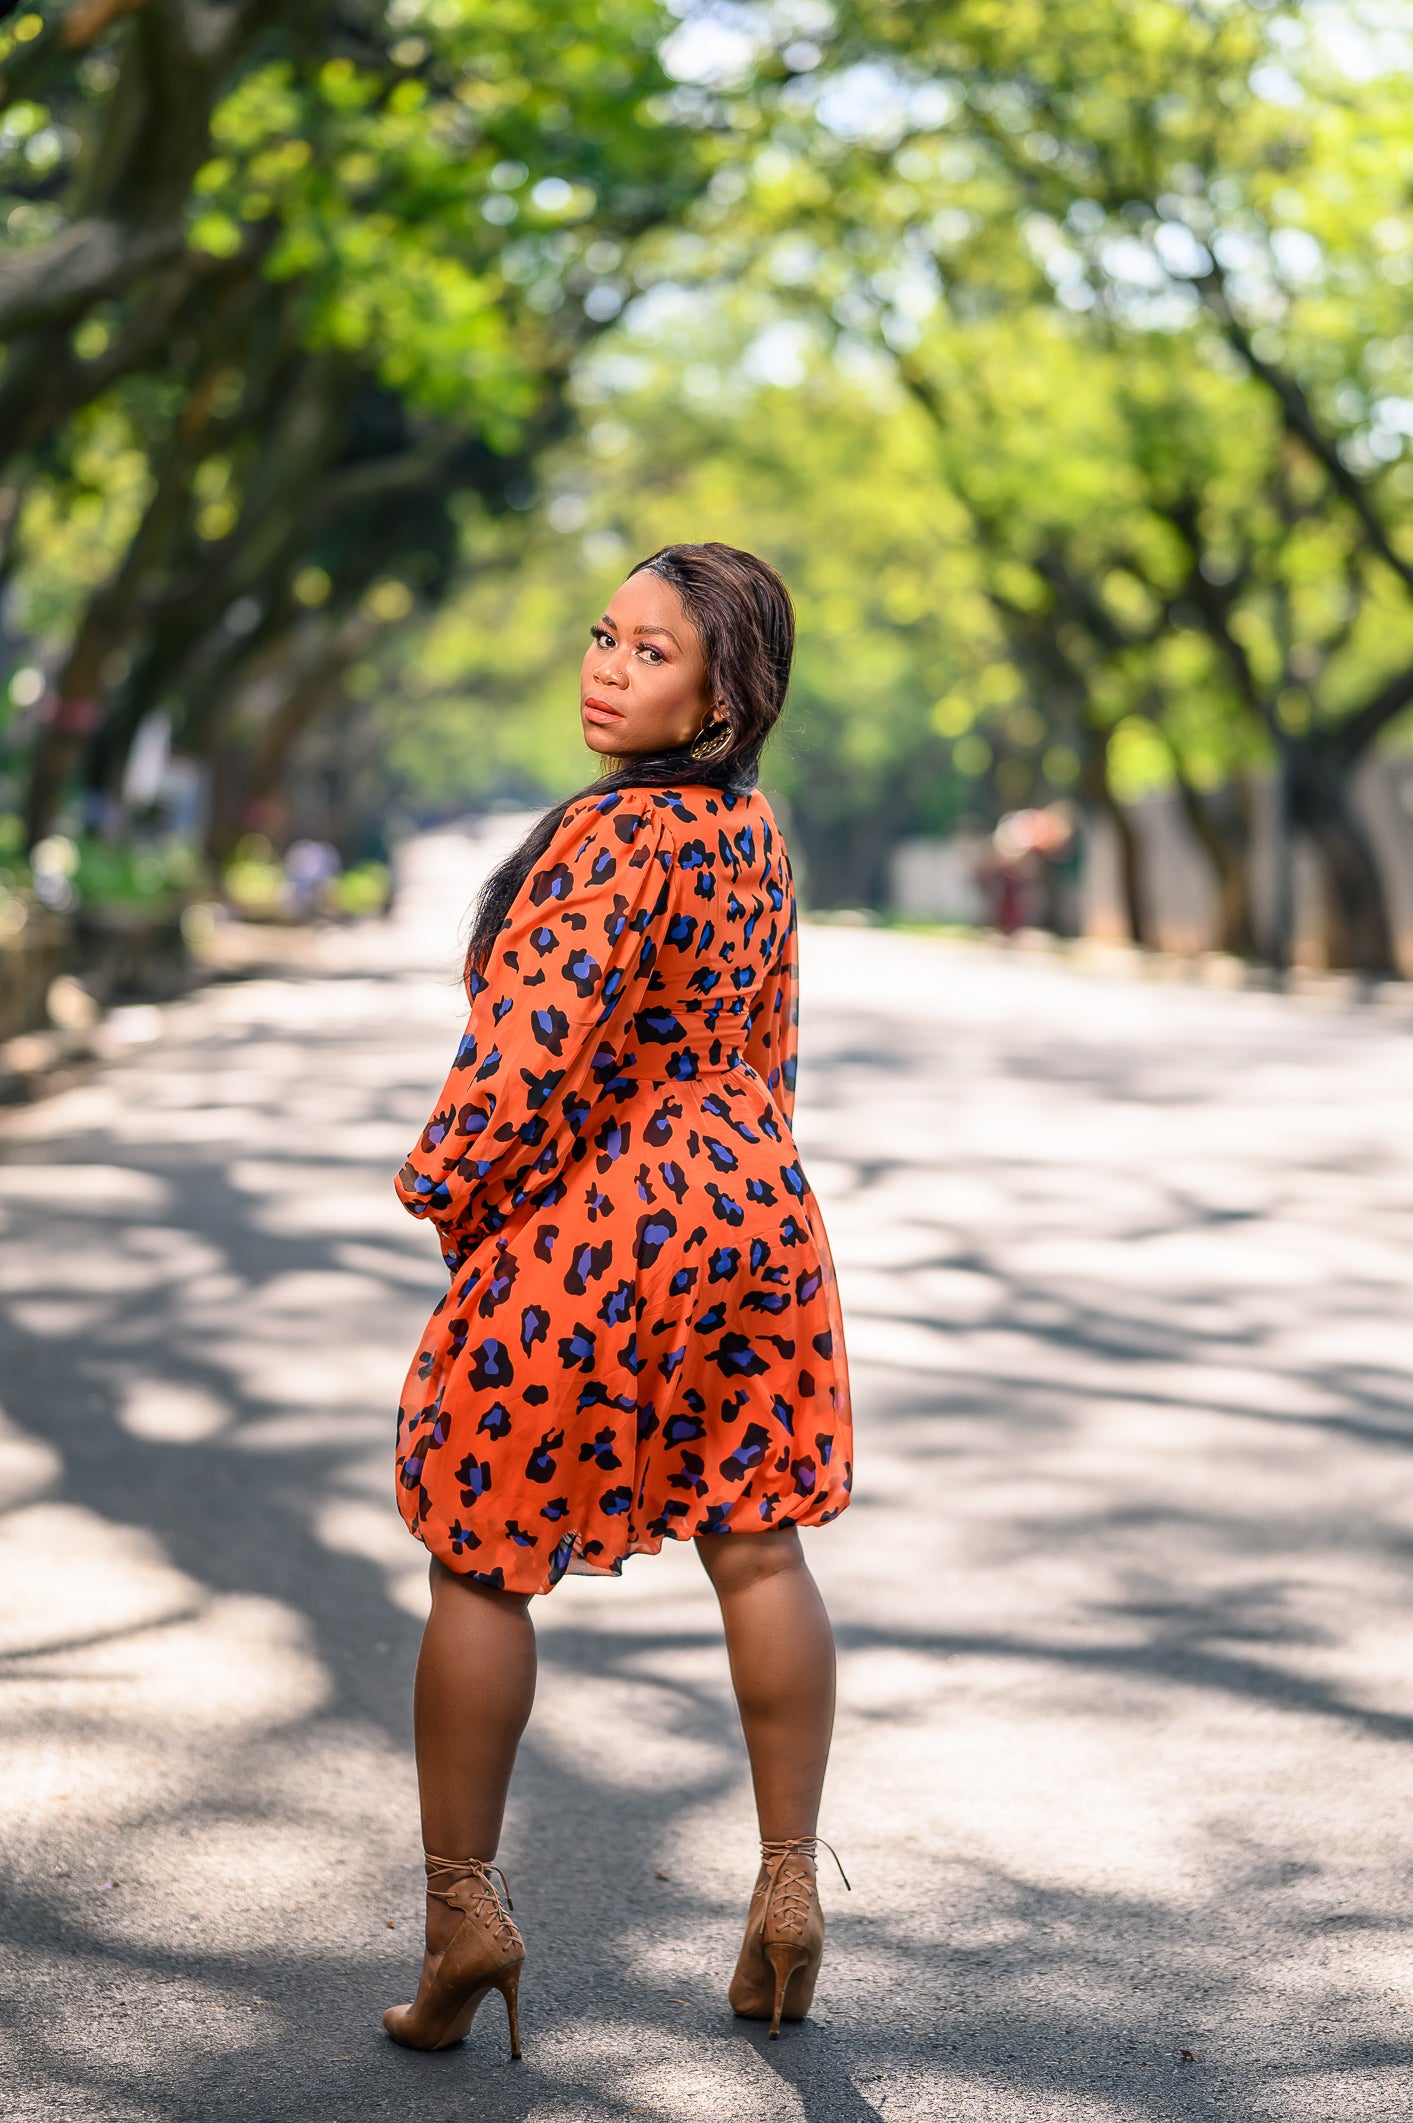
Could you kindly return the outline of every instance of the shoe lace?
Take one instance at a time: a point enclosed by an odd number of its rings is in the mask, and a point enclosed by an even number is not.
[[[428,1895],[476,1919],[490,1930],[499,1945],[515,1944],[518,1936],[507,1915],[514,1906],[506,1876],[498,1864],[474,1859],[451,1860],[424,1853]],[[434,1878],[442,1874],[453,1875],[448,1888],[433,1885]],[[504,1909],[491,1876],[492,1872],[498,1876],[505,1896]],[[457,1890],[469,1886],[471,1893],[467,1900],[459,1899]]]
[[[815,1892],[814,1876],[801,1867],[789,1866],[787,1862],[793,1855],[815,1861],[820,1838],[811,1836],[776,1840],[762,1839],[761,1850],[768,1883],[761,1914],[760,1931],[763,1936],[773,1913],[777,1933],[802,1934],[806,1926]],[[850,1883],[833,1846],[825,1842],[823,1846],[833,1858],[846,1889],[852,1892]]]

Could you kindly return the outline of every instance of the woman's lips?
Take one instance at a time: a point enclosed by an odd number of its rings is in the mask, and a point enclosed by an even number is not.
[[[622,711],[597,698],[591,696],[584,699],[581,710],[583,717],[586,721],[606,726],[624,720]]]

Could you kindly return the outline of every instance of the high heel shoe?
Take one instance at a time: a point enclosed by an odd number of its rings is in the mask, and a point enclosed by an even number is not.
[[[797,2021],[805,2017],[812,2001],[824,1946],[825,1924],[818,1897],[815,1865],[816,1837],[762,1842],[762,1864],[752,1897],[743,1945],[727,1996],[738,2017],[770,2020],[770,2037],[778,2037],[781,2020]],[[847,1890],[850,1885],[832,1845],[825,1844],[838,1867]]]
[[[492,1987],[500,1991],[507,2010],[512,2060],[521,2058],[518,2019],[518,1982],[525,1955],[522,1938],[507,1913],[513,1906],[502,1869],[479,1860],[446,1860],[426,1853],[427,1894],[462,1913],[462,1920],[441,1954],[426,1953],[416,2001],[410,2005],[390,2008],[382,2014],[385,2029],[399,2044],[423,2050],[443,2049],[464,2038],[484,1997]],[[490,1877],[494,1870],[506,1891],[504,1908]],[[449,1886],[432,1884],[441,1875],[451,1876]]]

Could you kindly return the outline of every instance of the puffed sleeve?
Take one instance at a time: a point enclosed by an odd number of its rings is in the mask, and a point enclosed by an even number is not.
[[[779,957],[763,982],[749,1022],[744,1049],[745,1059],[761,1078],[788,1126],[793,1121],[798,1037],[798,932],[793,895],[789,905],[789,916]]]
[[[470,977],[470,1017],[436,1108],[395,1182],[409,1212],[435,1222],[450,1266],[527,1199],[554,1200],[558,1170],[573,1148],[590,1106],[583,1094],[595,1067],[611,1055],[613,1030],[639,1008],[657,957],[656,931],[666,917],[671,851],[659,814],[633,792],[575,805],[519,893],[481,974]]]

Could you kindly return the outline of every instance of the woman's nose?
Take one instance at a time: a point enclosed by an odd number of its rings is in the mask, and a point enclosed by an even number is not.
[[[625,654],[617,663],[610,657],[603,658],[594,672],[596,682],[622,687],[628,683],[628,675]]]

